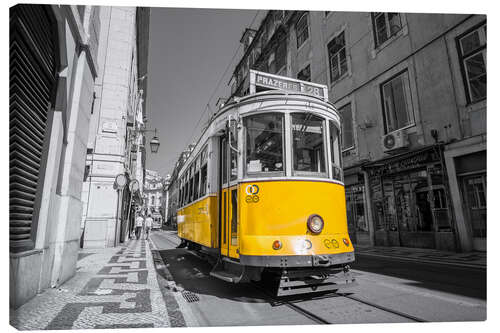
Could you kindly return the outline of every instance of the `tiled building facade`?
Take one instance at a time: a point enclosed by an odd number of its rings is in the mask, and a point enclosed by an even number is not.
[[[249,92],[248,70],[253,69],[329,85],[329,99],[337,108],[342,118],[342,153],[349,233],[356,244],[429,248],[456,251],[485,250],[486,246],[486,17],[481,15],[328,12],[269,11],[256,31],[248,28],[243,34],[244,54],[235,69],[231,82],[231,96],[241,96]]]

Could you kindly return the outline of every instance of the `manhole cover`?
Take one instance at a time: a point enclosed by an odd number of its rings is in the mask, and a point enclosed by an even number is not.
[[[192,303],[190,302],[195,302],[199,301],[199,297],[196,294],[189,291],[184,291],[183,290],[182,295],[187,301],[187,302]]]

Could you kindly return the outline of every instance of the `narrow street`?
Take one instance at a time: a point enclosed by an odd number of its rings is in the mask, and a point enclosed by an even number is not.
[[[369,257],[360,255],[353,266],[359,285],[346,294],[308,294],[279,299],[272,297],[261,286],[249,283],[245,284],[230,284],[210,276],[211,265],[192,251],[174,248],[180,243],[175,231],[155,231],[151,238],[176,286],[176,290],[183,295],[186,302],[185,311],[189,311],[191,316],[195,317],[199,326],[307,324],[330,323],[367,323],[486,320],[486,306],[484,282],[486,271],[472,268],[452,267]]]

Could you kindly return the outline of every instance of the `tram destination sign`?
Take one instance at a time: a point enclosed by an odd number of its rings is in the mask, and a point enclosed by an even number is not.
[[[302,93],[312,95],[323,99],[326,101],[328,100],[327,87],[323,85],[312,83],[305,81],[297,80],[258,71],[250,70],[250,93],[256,93],[256,87],[261,87],[286,91]]]

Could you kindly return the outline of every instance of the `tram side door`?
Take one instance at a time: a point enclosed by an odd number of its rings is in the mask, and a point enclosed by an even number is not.
[[[219,178],[220,180],[219,218],[220,242],[221,246],[220,250],[222,255],[237,258],[239,245],[238,234],[238,202],[237,179],[237,153],[232,150],[229,146],[227,136],[223,136],[220,141],[220,166],[221,173]],[[231,141],[234,146],[234,136]]]
[[[229,201],[228,178],[228,147],[227,136],[221,136],[219,144],[219,171],[220,169],[219,180],[219,229],[220,251],[222,255],[228,256],[230,238],[228,234],[228,205]]]

